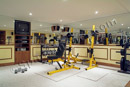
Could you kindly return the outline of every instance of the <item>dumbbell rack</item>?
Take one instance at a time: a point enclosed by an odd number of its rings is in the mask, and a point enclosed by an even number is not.
[[[40,62],[45,63],[45,60],[44,62],[42,56],[54,55],[55,52],[56,54],[56,50],[49,50],[49,48],[55,48],[53,49],[58,48],[58,45],[53,46],[45,45],[41,45],[41,57]],[[48,53],[44,55],[43,53],[45,52]],[[43,50],[44,47],[46,50]],[[52,51],[55,51],[53,54]]]

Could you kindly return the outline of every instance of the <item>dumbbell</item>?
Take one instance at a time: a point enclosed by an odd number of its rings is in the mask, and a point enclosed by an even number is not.
[[[48,53],[48,55],[51,55],[51,50],[49,50]]]
[[[20,73],[22,69],[21,68],[21,67],[17,69],[16,68],[14,72],[16,75],[19,71]]]
[[[43,51],[43,55],[48,55],[48,51]]]

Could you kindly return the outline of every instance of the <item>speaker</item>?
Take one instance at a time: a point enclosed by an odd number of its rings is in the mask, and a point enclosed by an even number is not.
[[[67,27],[63,27],[65,28],[61,31],[64,32],[69,32],[69,29],[71,28]]]
[[[61,26],[52,26],[51,29],[53,31],[59,31],[60,27]]]
[[[11,32],[11,36],[12,35],[15,33]]]

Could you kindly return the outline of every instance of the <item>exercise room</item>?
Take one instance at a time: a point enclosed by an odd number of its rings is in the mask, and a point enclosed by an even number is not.
[[[130,87],[130,0],[0,0],[0,87]]]

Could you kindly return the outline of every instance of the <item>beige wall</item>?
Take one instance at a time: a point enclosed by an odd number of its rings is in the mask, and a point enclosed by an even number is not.
[[[121,58],[121,57],[120,53],[116,53],[116,51],[121,51],[119,50],[123,48],[120,46],[94,46],[94,56],[97,62],[101,62],[105,63],[116,64],[116,62],[119,62]],[[73,55],[77,55],[75,54],[79,53],[79,57],[77,58],[82,59],[87,59],[85,58],[89,59],[87,52],[87,48],[91,47],[90,46],[80,45],[74,45],[72,46],[73,50]]]
[[[0,45],[0,64],[7,63],[14,63],[15,62],[14,51],[14,45]]]
[[[94,56],[97,62],[107,63],[112,64],[116,64],[116,62],[119,62],[121,58],[121,57],[120,53],[116,53],[116,51],[120,51],[120,49],[123,49],[119,46],[94,46]],[[15,61],[14,52],[14,45],[0,45],[0,64],[7,63],[15,62],[14,59]],[[89,59],[88,53],[87,52],[87,48],[91,47],[90,46],[82,45],[72,45],[72,53],[74,57],[78,52],[79,54],[78,58],[81,59]],[[41,59],[40,58],[40,53],[41,53],[40,49],[40,45],[31,45],[31,60]],[[128,57],[126,58],[130,60],[130,56],[126,56]],[[49,50],[56,50],[56,47],[55,49],[53,48]],[[130,49],[128,49],[127,52],[130,53]],[[48,58],[45,56],[43,56],[43,58]],[[67,53],[68,55],[68,52]]]
[[[119,62],[121,58],[121,57],[120,53],[116,53],[116,51],[120,51],[121,47],[119,46],[94,46],[94,56],[98,63],[99,62],[108,63],[112,64],[116,64],[116,62]],[[91,47],[90,46],[80,45],[72,45],[72,53],[74,57],[78,52],[79,54],[78,58],[81,59],[89,59],[89,56],[87,52],[87,48]],[[32,52],[31,50],[31,55],[34,55],[32,56],[31,56],[31,60],[34,60],[40,58],[39,54],[40,56],[40,45],[32,45],[31,48]],[[129,52],[130,54],[130,49],[128,50]],[[42,58],[46,58],[45,56]],[[128,57],[130,57],[129,55]]]

